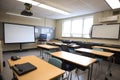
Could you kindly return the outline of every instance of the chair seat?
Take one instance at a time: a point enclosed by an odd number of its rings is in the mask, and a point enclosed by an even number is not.
[[[96,58],[98,63],[98,60],[100,62],[104,60],[100,58]]]
[[[75,52],[74,49],[69,49],[69,52],[74,53]]]

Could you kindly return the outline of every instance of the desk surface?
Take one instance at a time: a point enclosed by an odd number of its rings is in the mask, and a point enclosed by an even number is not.
[[[64,73],[64,70],[62,70],[46,62],[41,59],[36,57],[37,56],[27,56],[23,57],[20,57],[22,58],[16,61],[12,61],[10,58],[8,61],[10,67],[16,64],[21,64],[27,62],[29,62],[37,67],[37,69],[24,75],[20,76],[18,76],[15,72],[16,77],[17,75],[18,80],[49,80],[55,78],[55,77],[60,75]]]
[[[42,45],[37,45],[37,47],[42,48],[49,49],[53,49],[60,48],[58,46],[54,46],[45,44],[40,44]]]
[[[120,52],[120,49],[118,48],[113,48],[100,46],[94,46],[91,48],[100,48],[109,50],[114,51]]]
[[[79,49],[75,49],[75,51],[80,52],[84,52],[91,53],[97,55],[106,57],[110,57],[114,55],[114,53],[106,52],[99,51],[90,49],[84,48],[77,48]]]
[[[95,59],[88,57],[75,54],[63,51],[59,51],[57,52],[51,53],[52,56],[57,57],[61,59],[63,59],[71,62],[84,67],[87,67],[93,63],[96,62],[96,59]]]

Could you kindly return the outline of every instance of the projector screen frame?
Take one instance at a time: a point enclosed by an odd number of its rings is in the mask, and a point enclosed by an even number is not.
[[[120,23],[110,23],[105,25],[110,25],[119,24],[119,28],[118,37],[116,38],[105,38],[93,37],[92,35],[93,31],[93,27],[99,25],[97,26],[102,25],[104,24],[96,24],[92,26],[91,30],[91,34],[90,35],[91,39],[101,39],[114,40],[119,40],[120,38]]]
[[[15,23],[3,22],[3,36],[4,44],[18,44],[31,43],[35,43],[35,30],[35,26],[33,25],[21,24]],[[28,42],[15,42],[9,43],[5,43],[5,24],[10,24],[17,25],[21,25],[25,26],[32,27],[34,28],[34,41]]]

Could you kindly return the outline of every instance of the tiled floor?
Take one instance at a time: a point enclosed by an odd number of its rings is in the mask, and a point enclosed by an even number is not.
[[[12,77],[12,72],[8,65],[7,61],[10,57],[14,55],[15,56],[24,56],[31,55],[35,55],[39,57],[40,53],[39,50],[27,50],[29,51],[17,52],[8,52],[3,54],[3,58],[6,63],[6,67],[5,65],[3,72],[2,73],[3,80],[11,80],[13,76]],[[105,75],[108,64],[107,66],[108,63],[105,61],[103,61],[102,64],[102,68],[100,71],[98,68],[98,64],[94,64],[93,71],[93,75],[92,80],[105,80]],[[111,67],[112,73],[112,77],[108,76],[108,80],[120,80],[120,65],[116,64],[112,64],[112,69]],[[84,71],[78,70],[77,74],[79,75],[79,80],[87,80],[87,76],[88,70]],[[75,75],[75,70],[71,72],[73,73],[72,77],[72,80],[78,80],[78,78],[76,74]]]

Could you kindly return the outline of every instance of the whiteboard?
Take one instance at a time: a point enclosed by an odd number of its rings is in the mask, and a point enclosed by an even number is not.
[[[94,38],[98,38],[111,39],[119,39],[119,35],[120,27],[119,28],[120,25],[118,24],[111,24],[107,25],[94,25],[92,29],[92,32],[91,37]]]
[[[4,42],[7,43],[22,43],[31,42],[35,42],[35,37],[34,32],[35,34],[35,30],[34,26],[22,25],[14,24],[4,23]]]

